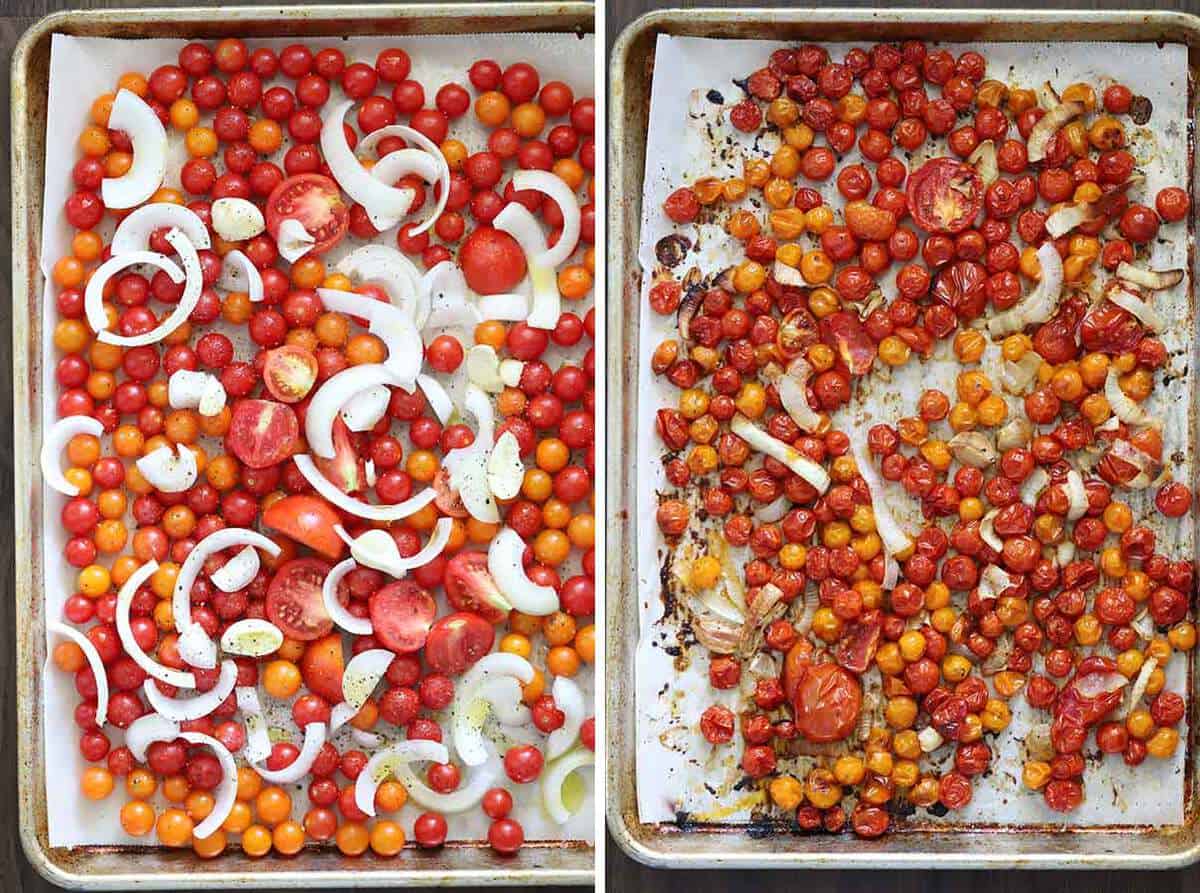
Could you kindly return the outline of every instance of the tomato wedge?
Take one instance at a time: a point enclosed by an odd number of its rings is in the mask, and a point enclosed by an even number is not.
[[[300,437],[299,420],[291,407],[274,401],[254,399],[243,399],[234,404],[226,440],[230,451],[246,466],[256,469],[266,468],[284,461],[294,453]]]
[[[313,641],[329,634],[334,624],[323,607],[322,588],[324,580],[330,570],[330,565],[319,559],[310,557],[290,560],[277,570],[268,587],[265,605],[267,618],[290,639],[302,641]]]
[[[438,620],[429,631],[425,647],[425,661],[432,670],[449,675],[460,675],[480,659],[491,651],[495,637],[494,627],[486,620],[477,614],[465,612],[456,612]]]
[[[353,493],[363,490],[366,485],[365,464],[355,447],[353,434],[340,416],[335,416],[332,432],[335,455],[330,459],[317,457],[315,461],[322,474],[344,492]]]
[[[413,581],[401,580],[383,587],[369,597],[369,610],[375,638],[385,647],[399,654],[413,653],[420,650],[425,644],[437,612],[436,602],[430,594]]]
[[[294,494],[274,502],[262,515],[263,524],[280,532],[330,559],[339,559],[347,547],[334,529],[340,522],[340,518],[334,509],[321,498],[305,494]]]
[[[908,207],[915,222],[922,229],[931,233],[958,234],[971,226],[982,208],[985,190],[980,176],[973,166],[950,157],[940,157],[929,160],[910,176],[906,190]]]
[[[344,659],[342,637],[337,631],[311,642],[306,648],[299,665],[304,684],[310,691],[321,696],[332,703],[337,703],[344,699],[342,685],[344,669]]]
[[[444,585],[447,597],[453,607],[458,611],[475,613],[493,624],[499,623],[508,617],[509,607],[488,570],[486,553],[466,549],[457,553],[447,562],[444,573]]]
[[[341,241],[347,231],[349,220],[349,209],[334,181],[320,174],[308,173],[290,177],[278,185],[270,194],[266,203],[266,226],[272,237],[278,241],[281,222],[289,218],[298,220],[316,241],[310,250],[311,254],[322,254]]]

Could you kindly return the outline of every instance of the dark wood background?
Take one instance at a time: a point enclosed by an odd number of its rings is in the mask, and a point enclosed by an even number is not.
[[[684,874],[649,869],[632,860],[609,838],[606,856],[607,890],[611,893],[655,893],[685,886],[689,893],[765,893],[803,888],[808,893],[871,893],[885,889],[890,893],[1046,893],[1177,893],[1200,890],[1200,867],[1171,873],[1073,872],[988,872],[890,871],[885,874],[850,871],[813,871],[798,877],[794,872],[695,871]],[[622,29],[644,11],[663,7],[746,6],[852,6],[989,7],[1012,8],[1018,17],[1020,7],[1118,8],[1161,8],[1200,13],[1200,0],[1184,0],[1176,3],[1139,0],[1132,2],[1051,2],[991,0],[987,3],[917,0],[865,3],[800,0],[792,4],[770,0],[743,2],[736,0],[674,0],[608,0],[606,28],[610,46]]]

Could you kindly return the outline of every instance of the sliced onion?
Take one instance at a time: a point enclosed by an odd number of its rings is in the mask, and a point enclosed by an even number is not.
[[[385,416],[390,402],[391,392],[387,385],[379,384],[368,388],[353,396],[341,409],[341,416],[348,429],[353,432],[362,432],[372,430]]]
[[[1184,274],[1184,270],[1178,269],[1159,271],[1146,270],[1122,261],[1117,266],[1115,274],[1118,279],[1152,290],[1163,290],[1173,287],[1182,281]]]
[[[166,493],[179,493],[189,489],[198,479],[198,467],[195,455],[186,444],[177,444],[175,449],[165,445],[160,447],[138,459],[135,464],[141,474],[156,490]]]
[[[401,384],[400,378],[383,364],[368,363],[349,367],[327,379],[312,397],[305,415],[305,436],[311,452],[322,459],[334,459],[336,452],[333,437],[334,422],[341,411],[354,397],[366,390],[381,385]]]
[[[132,91],[122,88],[117,93],[112,105],[107,126],[110,130],[123,131],[128,135],[132,150],[132,161],[127,171],[120,177],[103,179],[101,185],[101,198],[106,208],[119,210],[134,207],[149,200],[162,184],[166,172],[168,140],[164,125],[148,103]]]
[[[123,347],[137,347],[156,343],[171,334],[187,321],[199,302],[203,285],[203,278],[199,258],[195,248],[181,231],[173,229],[164,236],[179,256],[183,267],[185,287],[179,300],[171,314],[150,331],[134,336],[125,336],[114,333],[106,329],[98,332],[97,339],[102,342]],[[88,288],[92,285],[89,279]]]
[[[1064,126],[1075,118],[1083,114],[1085,110],[1082,103],[1074,101],[1061,102],[1049,109],[1034,125],[1026,142],[1028,158],[1029,162],[1038,162],[1044,160],[1051,138]]]
[[[323,603],[327,613],[335,624],[346,631],[359,636],[372,635],[373,625],[369,619],[356,617],[343,606],[337,597],[337,591],[341,581],[348,573],[356,568],[357,564],[353,558],[348,558],[333,567],[326,576],[322,589]]]
[[[1104,395],[1116,418],[1128,425],[1145,426],[1161,429],[1163,423],[1161,419],[1148,412],[1145,407],[1136,402],[1121,390],[1119,379],[1119,374],[1115,369],[1110,368],[1105,382]]]
[[[144,694],[153,709],[172,721],[183,722],[199,719],[209,715],[227,699],[236,686],[238,670],[237,664],[232,660],[222,661],[220,676],[215,686],[208,691],[186,698],[175,698],[164,695],[159,689],[154,679],[146,679],[143,687]]]
[[[1040,494],[1050,482],[1049,474],[1042,467],[1037,467],[1026,479],[1021,488],[1020,493],[1021,501],[1025,504],[1032,507],[1035,505]]]
[[[285,218],[279,225],[276,237],[277,248],[281,256],[289,263],[294,263],[310,251],[315,244],[315,237],[309,233],[299,220],[292,218]]]
[[[1066,481],[1066,491],[1069,501],[1069,506],[1066,519],[1073,521],[1078,520],[1088,511],[1088,498],[1082,477],[1079,471],[1072,468],[1067,472]]]
[[[1084,223],[1093,220],[1097,215],[1097,210],[1093,204],[1088,202],[1079,201],[1064,204],[1048,216],[1045,221],[1045,228],[1049,236],[1054,239],[1060,238]]]
[[[146,713],[132,722],[124,732],[124,742],[137,762],[144,763],[149,745],[161,741],[173,741],[180,736],[180,725],[156,713]]]
[[[172,373],[168,380],[168,402],[172,409],[200,409],[203,416],[215,416],[224,408],[226,393],[219,380],[213,374],[180,368]]]
[[[999,376],[1002,387],[1006,392],[1015,395],[1024,395],[1036,380],[1038,372],[1043,361],[1042,357],[1035,351],[1029,350],[1016,363],[1006,360],[1002,362]]]
[[[471,330],[482,320],[480,313],[468,300],[467,293],[468,289],[464,274],[460,268],[448,261],[443,261],[431,268],[421,279],[422,293],[427,296],[429,308],[427,316],[420,324],[421,328],[465,328]]]
[[[867,486],[871,498],[877,531],[886,550],[893,555],[904,554],[913,547],[913,541],[897,522],[888,503],[883,481],[876,470],[865,445],[865,437],[851,437],[851,446],[857,468]]]
[[[362,708],[394,659],[396,654],[386,649],[376,648],[357,653],[346,665],[343,673],[342,686],[344,701],[355,714]]]
[[[772,270],[772,276],[778,283],[785,286],[803,288],[808,287],[808,284],[798,269],[777,259],[774,263]]]
[[[512,678],[522,684],[528,684],[534,677],[533,667],[526,659],[518,655],[500,652],[494,652],[483,657],[464,674],[457,687],[448,722],[451,739],[460,758],[467,766],[476,766],[486,762],[488,755],[488,748],[481,730],[487,711],[486,705],[482,705],[481,687],[486,683],[497,678]]]
[[[224,652],[240,656],[261,657],[274,653],[282,646],[284,638],[282,631],[272,623],[266,620],[254,618],[248,618],[236,622],[230,625],[221,636],[221,647]]]
[[[994,532],[994,522],[996,517],[999,513],[1000,509],[992,509],[984,515],[980,522],[979,532],[981,538],[989,548],[998,553],[1002,552],[1003,548],[1003,540]]]
[[[487,702],[500,725],[525,725],[531,720],[531,710],[523,701],[523,688],[515,677],[501,676],[491,678],[479,684],[477,690],[478,696]]]
[[[224,528],[213,533],[198,542],[188,554],[180,568],[173,593],[172,612],[176,628],[181,632],[191,625],[191,590],[209,556],[228,548],[240,545],[250,545],[264,550],[273,557],[279,555],[280,547],[270,539],[255,531],[244,528]]]
[[[236,801],[238,782],[237,767],[228,749],[218,740],[208,735],[195,732],[182,732],[180,737],[192,744],[207,746],[211,749],[221,765],[223,776],[214,793],[214,802],[211,812],[193,829],[193,836],[198,839],[205,839],[219,830],[228,817]]]
[[[512,293],[504,293],[480,296],[475,305],[481,317],[488,320],[509,321],[519,321],[527,319],[530,313],[529,302],[525,296]]]
[[[246,742],[242,749],[242,754],[248,763],[253,764],[263,761],[271,754],[273,747],[256,688],[252,686],[240,686],[235,689],[237,705],[242,714],[247,735]]]
[[[320,752],[326,740],[326,724],[322,722],[311,722],[304,728],[304,740],[299,754],[292,763],[280,770],[268,770],[265,766],[253,765],[254,770],[266,781],[272,784],[293,784],[304,778],[308,773]]]
[[[1147,689],[1152,675],[1158,664],[1158,659],[1154,657],[1148,657],[1140,669],[1129,695],[1128,708],[1125,714],[1126,718],[1137,709],[1139,704]]]
[[[529,314],[525,322],[533,328],[553,329],[561,313],[561,296],[558,290],[555,269],[541,263],[537,258],[548,252],[545,236],[538,221],[526,207],[518,202],[510,202],[493,220],[494,227],[511,235],[518,243],[526,256],[529,276],[533,289],[533,295]]]
[[[393,774],[405,787],[414,802],[429,809],[445,814],[450,814],[463,812],[478,805],[484,795],[500,779],[499,770],[490,762],[473,768],[463,785],[451,793],[444,794],[433,791],[405,763],[395,768]]]
[[[802,478],[822,494],[828,489],[830,482],[829,475],[822,466],[806,457],[792,446],[768,434],[740,413],[736,413],[731,422],[731,431],[746,441],[750,447],[774,458]]]
[[[563,801],[563,788],[568,776],[580,769],[595,765],[595,753],[585,748],[580,748],[563,756],[546,767],[542,774],[540,785],[543,807],[552,820],[561,825],[568,821],[573,813]]]
[[[578,245],[581,229],[581,213],[575,193],[565,181],[552,172],[540,170],[518,170],[512,177],[513,188],[517,191],[536,191],[542,193],[559,206],[563,219],[560,237],[554,246],[546,249],[532,260],[544,267],[555,269],[569,259]]]
[[[52,621],[47,624],[47,631],[52,634],[60,635],[72,641],[81,649],[94,676],[97,694],[95,723],[99,729],[107,723],[107,712],[109,700],[109,685],[105,666],[94,644],[84,635],[74,628],[61,622]]]
[[[1012,577],[1002,568],[994,564],[989,564],[980,575],[978,585],[978,590],[981,597],[986,598],[996,597],[1014,585]]]
[[[84,415],[76,415],[57,420],[44,436],[40,456],[40,464],[44,482],[54,490],[68,496],[78,496],[80,491],[77,486],[67,480],[60,466],[60,458],[69,441],[77,435],[85,434],[98,438],[105,432],[102,423],[93,417]]]
[[[219,590],[226,593],[233,593],[248,586],[253,580],[259,571],[261,564],[257,550],[252,547],[248,546],[210,575],[210,581]]]
[[[381,182],[391,185],[408,176],[417,176],[431,185],[438,181],[442,167],[432,155],[420,149],[404,148],[389,153],[376,161],[370,170],[371,175]],[[356,147],[356,151],[362,151],[361,143]],[[368,135],[373,136],[381,132],[377,130]]]
[[[523,375],[525,364],[523,361],[512,358],[506,358],[501,361],[500,366],[500,376],[505,385],[509,387],[519,387],[520,381]]]
[[[1063,263],[1052,240],[1047,240],[1037,251],[1042,276],[1033,292],[1013,307],[990,318],[988,322],[988,330],[993,337],[1001,337],[1020,331],[1030,324],[1044,323],[1051,318],[1056,310],[1061,297],[1063,282]]]
[[[367,459],[364,465],[364,477],[368,488],[374,488],[377,481],[377,477],[375,464],[372,459]]]
[[[410,314],[402,307],[349,292],[322,288],[317,290],[325,309],[369,319],[368,331],[383,341],[388,350],[388,358],[383,364],[402,386],[410,390],[423,365],[424,357],[424,345],[419,331]],[[345,371],[364,368],[360,365]]]
[[[433,159],[437,169],[436,174],[430,178],[428,168],[420,173],[423,179],[430,183],[436,179],[440,188],[436,205],[429,217],[412,231],[414,235],[419,235],[429,229],[442,214],[446,206],[450,190],[450,172],[449,165],[439,146],[418,130],[405,125],[395,124],[381,128],[364,137],[358,144],[358,150],[365,151],[386,135],[397,135],[421,147],[429,158]],[[393,168],[389,166],[389,158],[399,153],[391,153],[378,161],[371,172],[373,177],[387,181],[391,176]]]
[[[438,519],[433,533],[423,548],[409,558],[401,555],[395,540],[388,531],[380,529],[370,529],[353,538],[339,525],[334,529],[350,549],[352,558],[359,564],[387,574],[398,579],[406,576],[408,572],[428,564],[440,555],[449,541],[453,527],[453,519],[446,517]]]
[[[1166,323],[1161,314],[1148,302],[1122,288],[1117,288],[1108,292],[1106,296],[1109,301],[1127,311],[1149,330],[1157,334],[1165,329]]]
[[[966,159],[966,163],[974,166],[982,181],[985,188],[989,186],[999,178],[999,171],[995,144],[992,139],[982,141],[978,146]]]
[[[490,454],[487,464],[487,482],[492,495],[501,500],[514,499],[520,491],[524,478],[525,468],[520,456],[520,447],[516,436],[510,431],[505,431],[497,440]]]
[[[329,723],[329,733],[331,736],[348,723],[359,712],[344,701],[334,705],[331,711]]]
[[[230,291],[242,291],[247,293],[251,302],[261,302],[264,298],[264,289],[261,273],[243,252],[235,249],[228,252],[223,258],[222,271],[217,283],[221,288]]]
[[[197,249],[211,249],[211,243],[208,228],[200,217],[188,207],[170,202],[156,202],[138,207],[123,218],[114,232],[110,246],[112,256],[147,250],[151,236],[155,231],[174,228],[180,230]]]
[[[364,502],[344,493],[321,474],[308,454],[298,454],[292,458],[295,464],[305,478],[323,498],[345,512],[367,520],[385,522],[403,520],[430,504],[437,495],[432,487],[426,488],[403,502],[389,505],[376,505]]]
[[[469,515],[486,524],[498,524],[501,519],[498,507],[490,490],[488,478],[488,451],[467,448],[455,451],[447,460],[446,465],[449,471],[449,483],[458,493]]]
[[[488,344],[477,344],[466,351],[465,364],[468,380],[488,393],[497,394],[502,392],[505,386],[499,371],[500,361],[494,347]]]
[[[132,266],[141,265],[150,265],[166,273],[175,284],[185,281],[185,273],[174,261],[162,254],[146,250],[137,250],[111,256],[94,271],[88,281],[84,294],[85,315],[89,326],[97,333],[105,331],[109,323],[103,302],[103,295],[108,282],[118,273]]]
[[[354,742],[361,747],[368,749],[373,749],[379,747],[383,742],[383,737],[379,734],[352,727],[350,731],[351,737]]]
[[[1022,416],[1015,416],[1007,422],[997,431],[996,440],[996,448],[1002,451],[1018,447],[1022,447],[1029,444],[1034,433],[1034,428],[1027,418]]]
[[[410,188],[396,188],[376,180],[356,157],[347,140],[344,127],[344,119],[347,111],[354,105],[354,101],[348,99],[331,108],[324,120],[320,136],[321,150],[337,184],[355,201],[364,207],[373,226],[384,231],[409,212],[415,198],[415,191]]]
[[[884,575],[881,584],[884,589],[889,591],[895,587],[899,580],[900,567],[894,556],[890,553],[884,553]],[[811,627],[811,618],[809,623]]]
[[[130,621],[130,611],[133,598],[159,568],[157,561],[150,560],[138,568],[121,587],[118,593],[115,611],[115,621],[119,638],[126,653],[147,675],[179,688],[192,689],[196,688],[196,681],[193,673],[168,667],[151,658],[137,642],[132,632]]]
[[[265,223],[262,211],[253,203],[243,198],[226,196],[215,200],[211,206],[212,229],[226,242],[242,242],[257,236],[265,230]]]
[[[818,431],[823,424],[821,416],[811,408],[807,395],[807,383],[812,371],[811,366],[802,358],[797,358],[790,363],[785,374],[778,376],[775,383],[781,402],[785,410],[801,430],[810,433]]]
[[[937,730],[932,726],[928,726],[917,734],[918,739],[922,752],[927,753],[932,753],[942,746],[945,740]]]
[[[761,523],[775,523],[782,520],[790,509],[792,504],[787,495],[783,494],[774,500],[755,509],[753,516],[755,520]]]
[[[216,644],[201,625],[196,622],[185,628],[177,637],[177,647],[180,656],[186,663],[201,669],[214,669],[217,665],[217,648]]]
[[[552,693],[556,708],[563,712],[565,718],[563,725],[548,736],[546,748],[546,760],[552,761],[566,753],[579,737],[579,732],[585,717],[586,708],[584,694],[579,685],[570,678],[561,676],[555,679],[552,689]]]
[[[515,530],[506,526],[493,539],[488,552],[488,569],[501,592],[518,611],[535,616],[546,616],[558,610],[560,606],[559,598],[553,587],[537,584],[530,580],[524,568],[523,561],[526,544]]]
[[[379,785],[389,777],[397,773],[401,766],[407,767],[408,762],[422,761],[445,763],[449,760],[448,750],[441,742],[425,739],[413,739],[399,742],[373,755],[355,781],[355,803],[362,812],[370,816],[375,816],[375,796]]]
[[[370,244],[355,249],[337,264],[337,271],[364,284],[376,284],[383,288],[391,303],[407,313],[417,327],[423,327],[424,319],[429,313],[428,301],[422,290],[422,276],[412,262],[396,249],[385,245]]]
[[[427,374],[422,374],[417,377],[416,383],[420,388],[431,408],[441,424],[446,425],[454,412],[454,404],[445,388],[438,380]]]
[[[1110,446],[1110,451],[1113,456],[1132,465],[1138,470],[1138,474],[1132,479],[1124,483],[1125,488],[1139,490],[1144,489],[1150,485],[1151,481],[1150,472],[1159,464],[1152,456],[1133,445],[1130,441],[1122,439],[1115,439]]]

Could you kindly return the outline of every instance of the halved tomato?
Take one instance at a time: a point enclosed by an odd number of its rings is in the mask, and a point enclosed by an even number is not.
[[[926,232],[956,234],[970,228],[983,206],[985,192],[981,177],[972,165],[947,157],[930,159],[909,177],[906,192],[908,207],[916,224]]]
[[[342,636],[337,631],[311,642],[306,648],[301,658],[299,666],[305,686],[312,692],[335,704],[344,699],[342,684],[344,669],[344,660]]]
[[[447,597],[453,607],[459,611],[476,613],[495,625],[508,617],[510,607],[498,588],[487,567],[487,555],[483,552],[468,550],[456,553],[447,563],[444,572],[444,585]]]
[[[383,587],[369,597],[369,611],[375,638],[385,647],[399,654],[406,654],[418,651],[424,646],[437,612],[436,602],[431,595],[414,581],[401,580]]]
[[[431,484],[435,492],[435,504],[441,513],[452,518],[467,518],[469,513],[461,499],[461,493],[451,485],[449,471],[443,466],[438,470]]]
[[[330,570],[330,565],[319,559],[310,557],[290,560],[280,567],[273,577],[268,587],[265,604],[266,617],[290,639],[302,641],[313,641],[329,634],[334,624],[324,608],[322,589],[324,580]]]
[[[429,631],[425,647],[425,661],[432,670],[449,675],[461,674],[492,650],[496,631],[489,622],[477,614],[465,612],[457,612],[438,620]]]
[[[816,320],[810,312],[803,308],[796,308],[785,315],[780,323],[776,337],[778,349],[784,360],[789,360],[801,354],[818,340],[818,328]]]
[[[262,375],[264,383],[268,391],[275,399],[284,403],[297,403],[309,394],[316,382],[318,373],[317,360],[310,350],[295,345],[285,345],[266,352]]]
[[[292,456],[299,441],[300,431],[298,418],[290,406],[269,400],[243,399],[234,404],[226,440],[230,451],[246,466],[256,469],[266,468],[284,461]]]
[[[321,498],[305,494],[294,494],[283,498],[274,503],[263,513],[262,520],[263,524],[280,532],[330,559],[339,559],[347,546],[333,528],[340,523],[340,518],[334,509]]]
[[[526,259],[520,246],[514,238],[507,233],[484,225],[475,229],[463,243],[459,251],[458,260],[466,280],[471,289],[482,295],[510,292],[522,279],[526,271]]]
[[[289,218],[298,220],[316,241],[309,253],[322,254],[338,243],[346,233],[349,220],[349,209],[334,181],[320,174],[308,173],[290,177],[282,182],[271,192],[266,203],[266,226],[272,237],[278,241],[279,228],[282,221]]]

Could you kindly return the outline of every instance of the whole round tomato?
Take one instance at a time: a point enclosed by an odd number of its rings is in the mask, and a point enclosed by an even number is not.
[[[862,688],[856,678],[843,668],[834,664],[807,665],[798,682],[793,699],[794,721],[797,728],[806,739],[817,743],[843,740],[850,735],[857,723],[862,703]]]
[[[985,192],[981,178],[973,166],[948,156],[929,160],[910,176],[906,189],[908,207],[914,220],[921,229],[931,233],[957,234],[970,227],[982,208]]]
[[[485,295],[509,292],[521,281],[526,271],[526,260],[521,247],[511,235],[491,227],[479,227],[469,235],[460,248],[458,260],[469,287],[478,294]]]
[[[349,208],[334,181],[320,174],[305,173],[287,178],[271,192],[266,203],[266,226],[272,237],[278,241],[280,224],[286,219],[297,219],[316,241],[309,253],[323,254],[343,239],[349,224]]]
[[[318,558],[300,558],[287,562],[277,570],[268,587],[265,607],[267,618],[291,640],[310,641],[322,638],[331,632],[333,624],[324,607],[322,589],[324,580],[330,570],[330,565]]]
[[[344,699],[342,683],[344,668],[344,659],[342,638],[340,633],[335,631],[307,645],[299,665],[304,684],[307,689],[333,703],[337,703]]]

